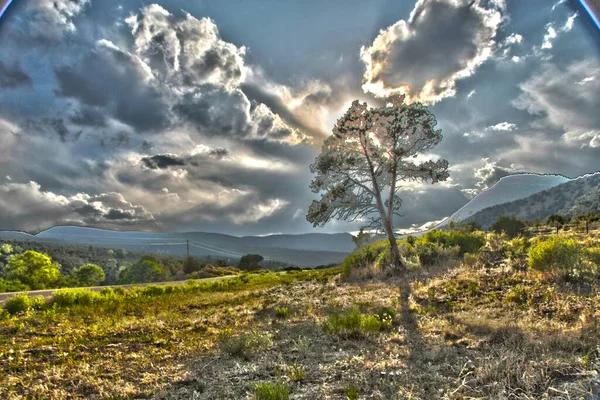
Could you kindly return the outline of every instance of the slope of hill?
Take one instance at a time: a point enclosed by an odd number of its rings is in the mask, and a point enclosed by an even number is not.
[[[113,231],[87,227],[57,226],[30,237],[31,239],[51,242],[117,248],[140,252],[149,252],[181,256],[186,254],[188,241],[191,255],[235,260],[246,254],[256,253],[276,261],[303,266],[314,266],[340,262],[355,248],[350,234],[320,234],[255,236],[239,237],[216,233],[196,232],[172,233],[153,233],[133,231]]]
[[[23,232],[15,231],[0,231],[0,240],[34,240],[35,236]]]
[[[588,211],[600,211],[600,200],[598,196],[600,192],[600,172],[585,175],[551,188],[542,191],[525,198],[501,204],[486,208],[474,214],[464,221],[474,221],[486,228],[492,225],[501,215],[513,215],[522,220],[543,220],[552,214],[560,214],[570,217],[576,214]]]
[[[504,177],[488,189],[479,194],[453,214],[438,225],[438,228],[445,226],[451,221],[457,222],[465,220],[481,210],[501,204],[521,199],[526,198],[532,195],[570,181],[570,179],[560,175],[519,174]]]

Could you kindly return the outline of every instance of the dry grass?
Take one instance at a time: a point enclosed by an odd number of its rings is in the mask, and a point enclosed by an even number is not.
[[[380,281],[346,282],[326,275],[290,274],[296,278],[256,280],[228,291],[160,296],[114,313],[92,313],[74,309],[68,312],[36,312],[0,321],[0,398],[112,398],[223,399],[284,398],[289,390],[290,399],[463,399],[467,398],[500,399],[592,399],[600,394],[600,299],[597,282],[590,282],[585,292],[569,285],[542,283],[526,273],[499,269],[457,268],[448,270],[438,269]],[[368,335],[336,335],[323,329],[334,315],[345,315],[355,309],[368,316],[386,315],[385,310],[393,309],[389,329],[370,330]],[[280,316],[283,309],[289,310],[284,319]]]

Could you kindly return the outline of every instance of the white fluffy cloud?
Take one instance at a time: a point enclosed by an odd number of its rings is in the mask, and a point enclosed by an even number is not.
[[[66,33],[72,33],[77,30],[73,22],[75,17],[84,11],[90,0],[33,0],[27,3],[28,10],[31,14],[31,19],[29,22],[31,28],[38,36],[47,37],[51,39],[59,39]]]
[[[228,87],[237,87],[245,78],[244,58],[246,51],[245,47],[238,47],[221,39],[218,29],[214,21],[208,18],[198,19],[187,13],[184,19],[178,19],[156,3],[142,9],[139,16],[133,15],[126,19],[134,38],[136,54],[140,55],[147,64],[167,78],[177,82],[184,86],[200,85],[208,83],[215,84],[222,84]]]
[[[361,48],[361,56],[366,68],[363,79],[363,90],[379,96],[388,96],[395,93],[406,93],[411,100],[432,103],[455,94],[457,80],[471,76],[478,67],[492,56],[496,45],[495,38],[499,27],[503,21],[502,10],[503,3],[493,3],[486,8],[481,1],[451,0],[419,0],[407,21],[401,20],[381,32],[370,46]]]

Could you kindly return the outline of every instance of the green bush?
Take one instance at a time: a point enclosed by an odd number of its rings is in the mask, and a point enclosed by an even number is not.
[[[460,254],[460,250],[459,246],[445,247],[439,243],[424,241],[417,241],[414,250],[421,266],[428,267],[438,265],[456,257]]]
[[[346,399],[349,400],[358,400],[359,398],[359,390],[353,385],[352,385],[345,388],[344,391],[346,395]]]
[[[19,294],[8,298],[5,302],[3,309],[12,315],[29,311],[32,307],[32,302],[30,297],[25,294]]]
[[[286,307],[277,307],[275,310],[276,317],[281,319],[285,319],[287,318],[289,313],[289,309]]]
[[[268,382],[264,383],[259,383],[254,386],[254,400],[287,400],[290,398],[289,387],[286,383],[278,382],[274,383]]]
[[[69,307],[77,305],[84,306],[89,306],[97,303],[103,300],[103,297],[100,293],[91,291],[86,289],[62,289],[54,292],[51,301],[54,304],[58,307]]]
[[[424,245],[430,243],[438,244],[445,248],[450,248],[458,246],[459,250],[459,255],[462,256],[466,253],[475,253],[486,244],[483,232],[468,232],[460,230],[452,231],[431,230],[426,233],[415,241],[415,248],[420,244]]]
[[[344,338],[353,339],[363,338],[375,333],[391,329],[392,325],[393,317],[388,314],[383,314],[383,316],[362,314],[358,309],[354,309],[346,313],[340,314],[334,314],[330,316],[323,326],[324,332]]]
[[[517,218],[513,215],[514,216],[502,216],[491,226],[491,230],[499,234],[503,232],[507,234],[509,238],[513,238],[525,233],[526,227],[525,223]]]
[[[561,237],[554,237],[548,240],[543,240],[536,243],[530,248],[529,252],[528,261],[529,267],[535,270],[553,275],[558,275],[567,276],[580,267],[582,250],[573,239],[568,239]]]
[[[18,280],[6,280],[2,278],[0,278],[0,293],[7,292],[27,291],[31,288],[27,285]]]

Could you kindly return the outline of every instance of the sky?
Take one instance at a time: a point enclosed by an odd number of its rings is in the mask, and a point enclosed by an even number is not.
[[[587,18],[566,1],[530,0],[371,0],[342,0],[289,2],[270,0],[135,1],[131,0],[15,0],[0,22],[0,229],[39,231],[55,225],[81,225],[123,230],[220,232],[234,235],[356,231],[361,224],[337,221],[316,229],[305,218],[309,204],[319,197],[308,189],[312,177],[309,168],[333,126],[355,98],[377,107],[396,92],[429,106],[445,138],[425,157],[450,161],[450,180],[438,184],[403,184],[401,216],[394,223],[402,229],[445,218],[505,175],[526,172],[560,174],[571,177],[600,170],[600,38]]]

